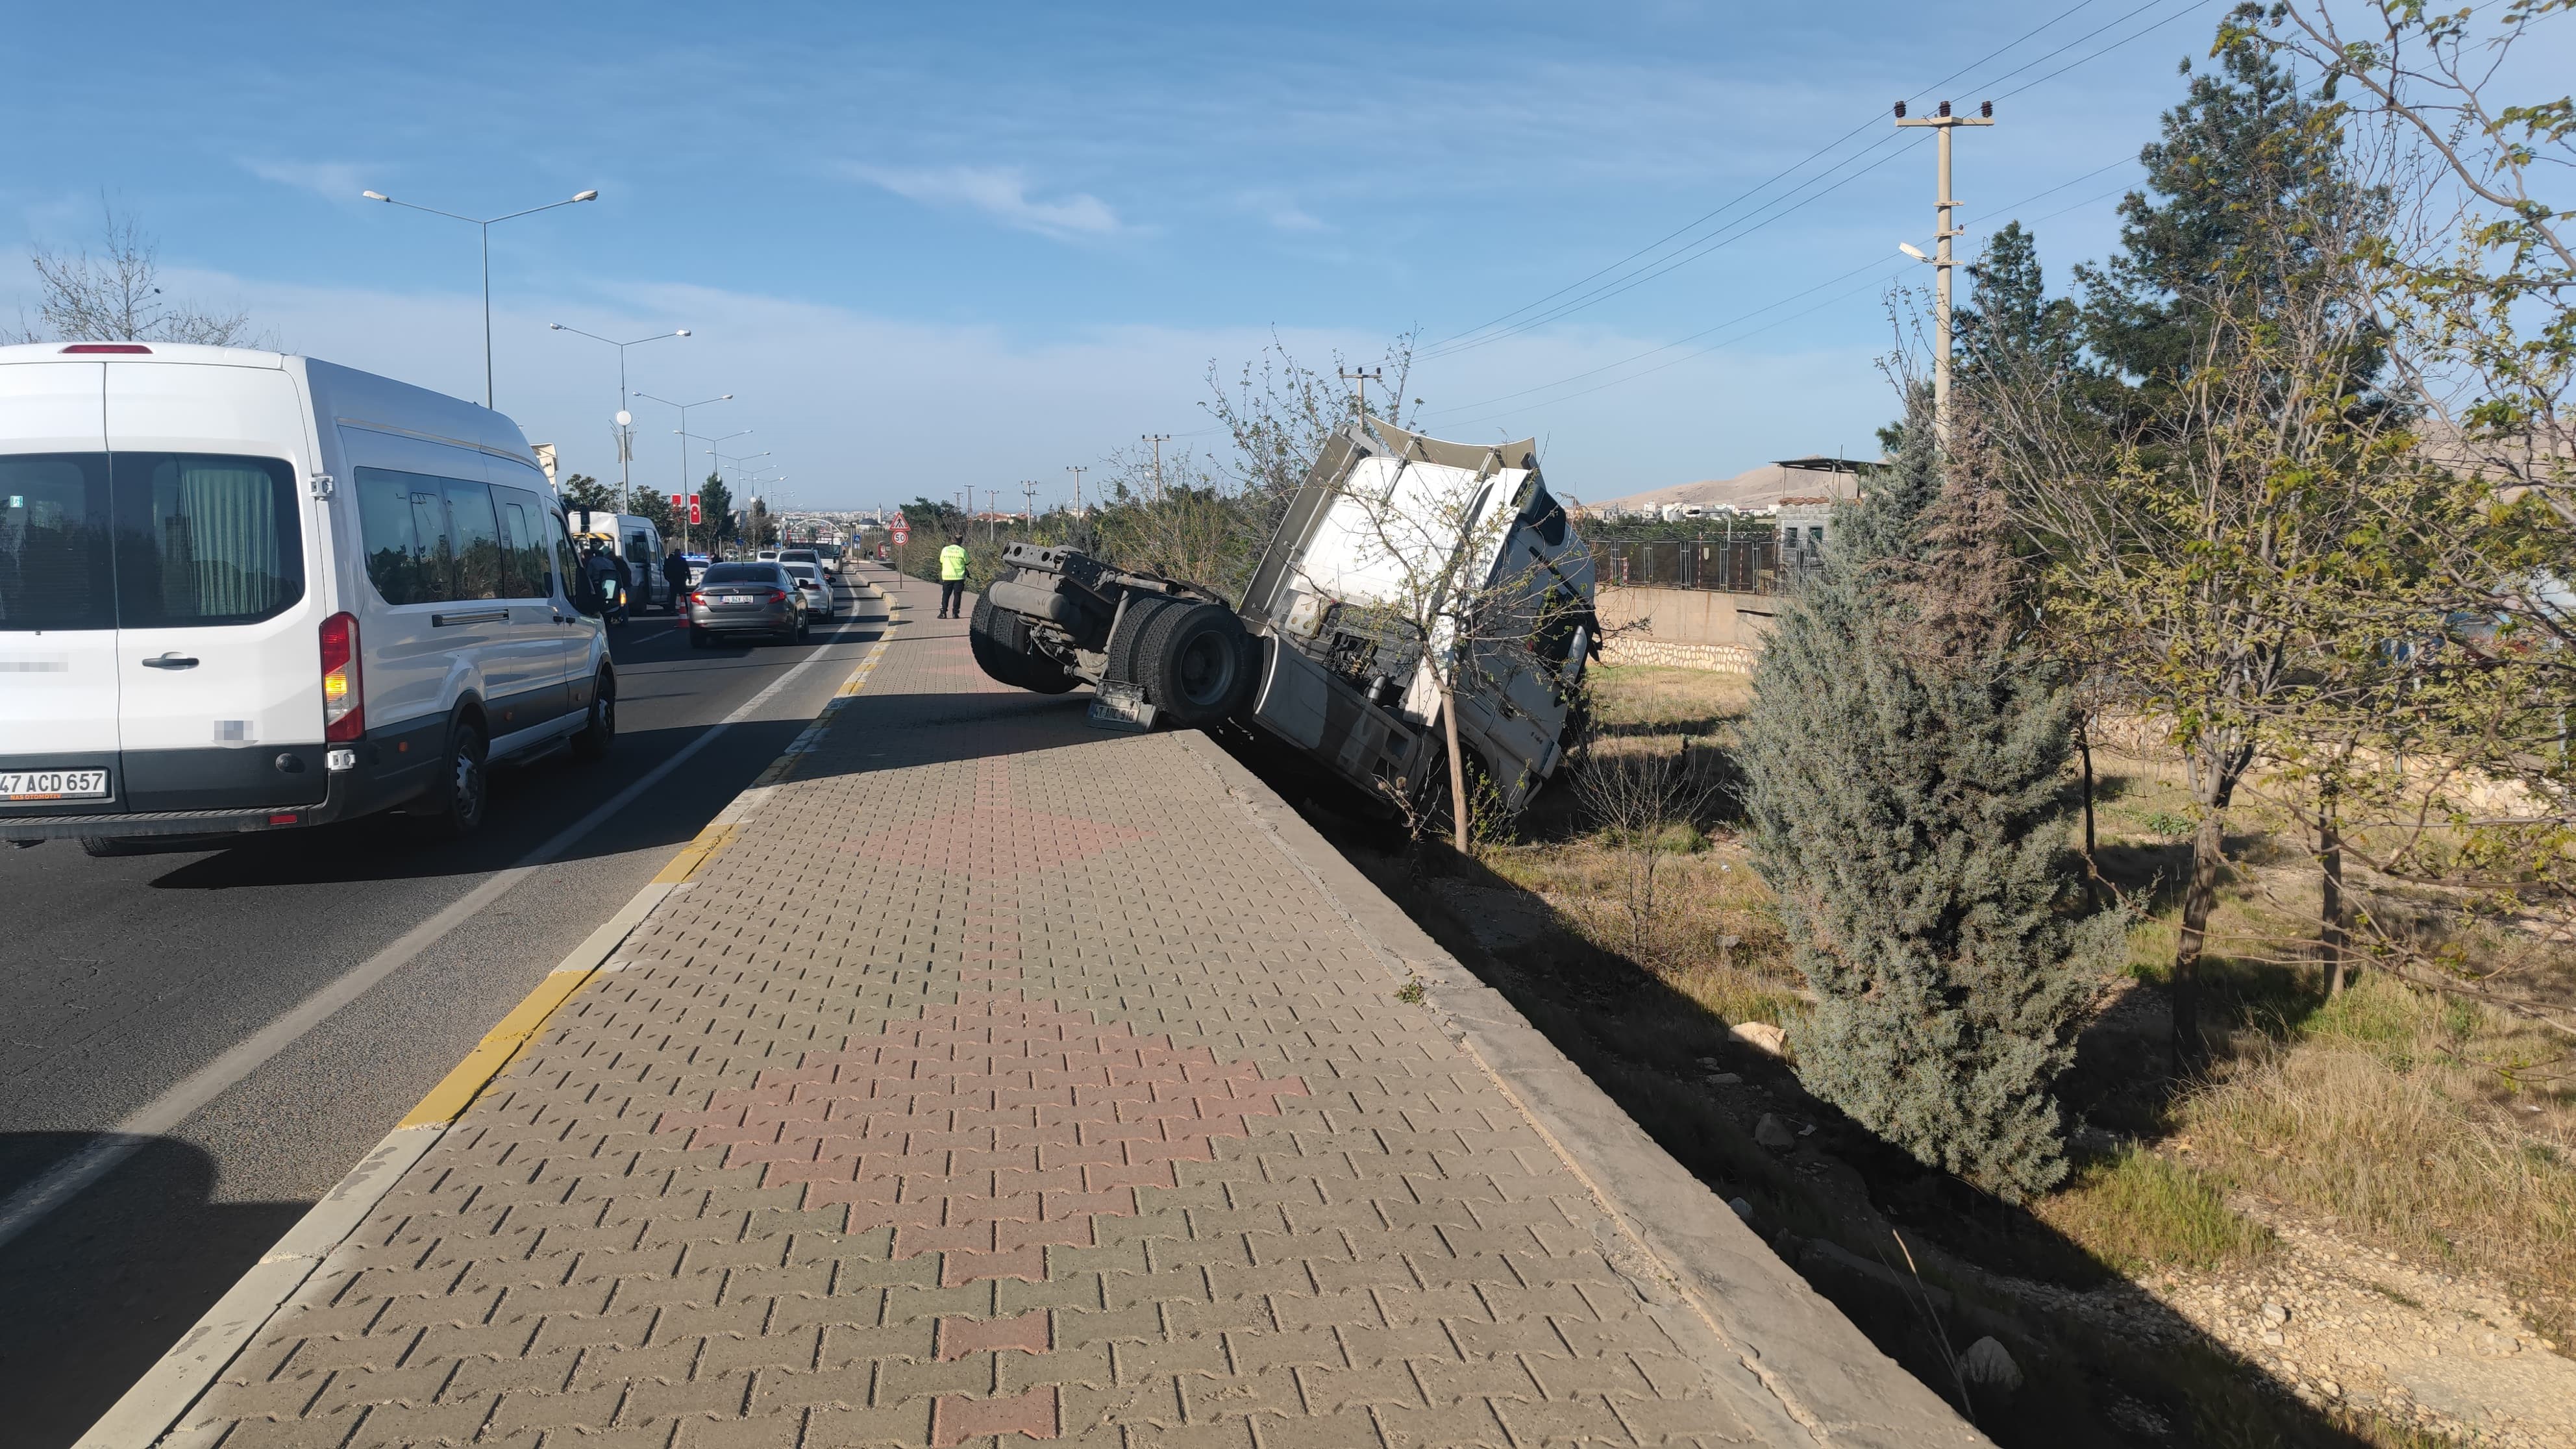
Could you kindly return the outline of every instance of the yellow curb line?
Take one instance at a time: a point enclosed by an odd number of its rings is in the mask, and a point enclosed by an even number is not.
[[[689,880],[739,835],[740,822],[719,817],[683,847],[647,885],[524,998],[406,1115],[398,1129],[453,1123],[563,1005],[601,973],[615,949],[670,891]],[[777,783],[819,739],[841,707],[861,688],[890,643],[890,635],[878,640],[809,727],[756,778],[749,790]]]

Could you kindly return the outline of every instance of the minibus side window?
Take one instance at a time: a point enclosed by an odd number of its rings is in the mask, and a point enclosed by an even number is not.
[[[504,596],[515,599],[542,599],[550,596],[546,556],[537,521],[545,516],[535,496],[519,489],[494,484],[492,494],[500,513]]]
[[[409,496],[422,562],[422,591],[415,602],[438,602],[455,598],[453,583],[455,557],[446,504],[434,478],[414,478]]]
[[[108,457],[103,453],[13,455],[0,458],[0,631],[102,629],[115,627],[108,502]]]
[[[360,466],[356,471],[362,544],[368,577],[385,602],[396,605],[435,602],[443,596],[443,585],[434,578],[427,553],[416,531],[412,503],[414,475]]]
[[[485,600],[503,597],[499,534],[495,509],[489,485],[480,481],[448,479],[443,481],[456,551],[455,598],[462,600]]]

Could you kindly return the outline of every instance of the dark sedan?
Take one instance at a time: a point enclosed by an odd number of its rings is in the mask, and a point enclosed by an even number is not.
[[[799,642],[807,636],[808,610],[802,590],[784,568],[773,562],[715,563],[706,569],[689,597],[689,631],[693,647],[708,647],[719,635],[758,634]]]

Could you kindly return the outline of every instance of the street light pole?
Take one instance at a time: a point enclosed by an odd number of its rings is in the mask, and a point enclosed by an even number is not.
[[[687,550],[692,526],[687,522],[685,500],[696,491],[691,484],[686,448],[689,436],[686,432],[687,413],[691,408],[733,399],[734,395],[728,394],[688,404],[682,404],[638,391],[636,397],[675,407],[680,415],[681,427],[675,431],[681,440],[678,456],[682,469],[681,475],[683,507],[681,517],[684,535],[684,551]]]
[[[397,200],[383,193],[371,190],[361,192],[364,198],[477,225],[481,232],[484,340],[486,356],[486,408],[494,408],[493,352],[490,299],[489,255],[489,227],[500,222],[577,203],[595,200],[600,193],[595,189],[583,191],[566,200],[486,219],[471,217]]]
[[[620,373],[620,405],[617,417],[621,466],[620,512],[630,511],[632,447],[625,352],[631,346],[668,338],[684,338],[692,335],[690,329],[682,328],[629,342],[621,342],[559,323],[549,323],[550,329],[600,341],[617,349]]]

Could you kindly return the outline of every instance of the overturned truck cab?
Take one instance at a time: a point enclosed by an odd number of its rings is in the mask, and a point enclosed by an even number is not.
[[[1534,441],[1489,446],[1437,440],[1373,420],[1332,434],[1282,518],[1238,603],[1199,583],[1114,567],[1075,549],[1014,544],[973,612],[969,640],[978,664],[995,681],[1048,694],[1093,684],[1095,721],[1139,727],[1238,725],[1383,805],[1422,801],[1447,780],[1444,703],[1451,707],[1463,762],[1505,811],[1516,810],[1548,780],[1574,737],[1580,677],[1599,644],[1591,557],[1538,473]]]

